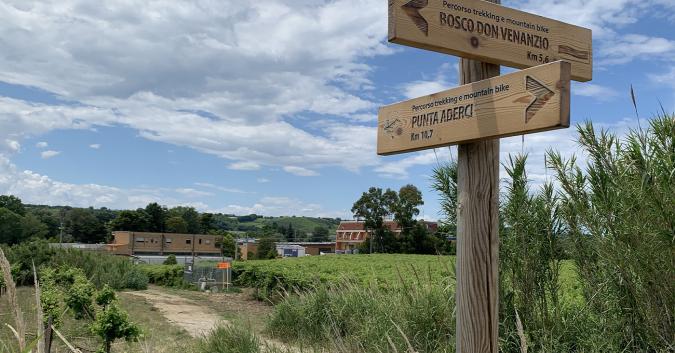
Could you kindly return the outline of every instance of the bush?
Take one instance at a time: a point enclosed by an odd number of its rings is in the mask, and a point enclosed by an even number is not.
[[[128,314],[120,308],[117,303],[113,303],[97,314],[96,320],[91,327],[92,332],[103,339],[103,347],[99,352],[111,353],[111,344],[117,339],[124,339],[128,341],[136,341],[141,334],[140,328],[129,320]]]
[[[94,286],[82,275],[75,276],[74,283],[65,291],[65,303],[73,312],[76,319],[92,318],[94,317],[92,307],[92,303],[95,290]]]
[[[185,288],[187,284],[185,282],[183,276],[183,265],[139,265],[139,269],[145,274],[150,283],[163,286],[181,288]]]
[[[7,249],[7,257],[12,264],[12,271],[18,285],[33,285],[33,262],[38,269],[50,267],[70,267],[80,269],[92,282],[98,289],[107,284],[116,290],[127,289],[146,289],[148,281],[144,273],[128,259],[105,253],[89,252],[73,249],[52,249],[45,240],[37,240],[16,245]]]
[[[167,258],[163,263],[165,265],[175,265],[177,264],[177,260],[175,255],[174,254],[170,254]]]

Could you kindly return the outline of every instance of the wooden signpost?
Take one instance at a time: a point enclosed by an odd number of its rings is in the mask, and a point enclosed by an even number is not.
[[[400,44],[435,51],[490,63],[518,68],[526,68],[559,60],[565,60],[572,64],[572,79],[580,81],[588,81],[592,79],[592,35],[591,30],[480,0],[389,0],[389,41]]]
[[[570,125],[570,80],[587,81],[592,80],[592,39],[590,30],[498,5],[501,0],[389,0],[389,41],[405,45],[460,56],[460,87],[381,108],[378,117],[378,154],[393,154],[458,144],[457,276],[456,295],[456,352],[461,353],[498,353],[498,348],[499,178],[499,138],[565,127]],[[499,77],[500,65],[522,68],[537,67]]]
[[[378,154],[386,155],[470,142],[486,138],[503,137],[569,127],[570,81],[570,63],[559,61],[469,84],[438,93],[398,103],[381,108],[378,115]]]

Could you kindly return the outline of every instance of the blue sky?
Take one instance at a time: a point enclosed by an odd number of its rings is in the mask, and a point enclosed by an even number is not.
[[[203,211],[243,214],[330,216],[348,218],[352,203],[370,186],[396,189],[411,182],[422,190],[425,200],[421,217],[438,218],[437,196],[429,188],[429,176],[436,164],[457,154],[449,147],[383,158],[375,155],[377,107],[450,88],[458,81],[456,57],[386,43],[386,2],[379,0],[264,0],[252,2],[212,1],[149,3],[142,1],[113,2],[8,0],[0,3],[0,179],[0,194],[15,194],[28,203],[136,209],[152,201],[167,205],[191,205]],[[659,111],[659,103],[671,113],[675,107],[675,0],[560,0],[544,2],[532,0],[503,1],[504,5],[594,29],[594,81],[572,86],[572,123],[590,120],[621,135],[636,124],[629,93],[631,83],[636,90],[640,115],[645,120]],[[544,150],[554,147],[567,155],[578,153],[572,129],[530,135],[502,140],[502,161],[521,150],[530,153],[529,177],[537,184],[549,177],[543,165]]]

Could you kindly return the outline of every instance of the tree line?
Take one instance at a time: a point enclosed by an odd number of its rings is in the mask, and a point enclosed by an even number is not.
[[[247,224],[248,236],[255,238],[267,235],[273,235],[277,238],[292,241],[309,240],[313,239],[330,240],[331,236],[327,226],[318,226],[312,230],[294,228],[291,222],[276,222],[266,218],[263,226],[253,223],[264,216],[256,215],[235,216],[225,214],[201,213],[192,207],[179,206],[170,208],[152,202],[145,207],[134,210],[113,210],[106,208],[78,208],[63,206],[25,205],[19,197],[11,195],[0,195],[0,244],[15,244],[34,239],[44,239],[55,242],[103,243],[110,241],[112,231],[162,232],[171,233],[204,234],[223,235],[229,231],[237,230],[241,221]],[[321,224],[336,224],[340,220],[328,219],[311,220]]]
[[[454,253],[454,245],[448,240],[448,233],[453,227],[449,225],[443,225],[436,231],[429,228],[426,223],[420,222],[415,218],[420,214],[419,206],[424,204],[421,191],[415,185],[409,184],[400,188],[398,192],[390,189],[383,190],[373,186],[355,202],[351,210],[355,217],[364,222],[364,229],[369,235],[365,242],[359,247],[360,252],[373,253],[448,254]],[[396,234],[386,224],[387,219],[395,221],[401,234]]]

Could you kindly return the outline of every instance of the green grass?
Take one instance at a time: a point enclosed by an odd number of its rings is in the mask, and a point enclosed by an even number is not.
[[[129,313],[131,320],[141,326],[142,336],[138,342],[126,342],[118,339],[112,346],[113,353],[143,353],[147,352],[164,353],[172,353],[176,352],[187,353],[195,352],[199,340],[191,337],[187,332],[170,323],[144,299],[130,294],[120,293],[120,306]],[[67,312],[63,317],[63,323],[58,329],[72,344],[88,352],[92,352],[99,348],[101,342],[99,338],[91,333],[89,326],[91,321],[74,319],[72,314]],[[29,342],[34,339],[36,330],[35,303],[34,289],[30,287],[18,287],[18,299],[26,322]],[[7,298],[0,296],[0,353],[16,353],[16,341],[4,323],[15,325],[9,311]],[[53,343],[52,352],[69,352],[68,347],[55,337]]]
[[[336,284],[346,280],[366,286],[372,285],[382,289],[398,288],[413,282],[432,283],[443,283],[454,276],[455,256],[387,254],[375,254],[371,255],[336,255],[278,259],[274,260],[254,260],[242,262],[235,262],[233,268],[235,281],[238,285],[256,288],[260,298],[271,298],[279,291],[292,291],[296,289],[310,289],[319,284]],[[580,302],[583,296],[574,264],[570,261],[563,261],[561,269],[561,292],[571,301]]]
[[[451,275],[455,257],[448,256],[375,254],[373,255],[336,255],[268,260],[255,260],[235,263],[233,268],[235,281],[238,285],[258,288],[264,297],[278,290],[308,289],[320,283],[337,283],[346,279],[364,285],[373,285],[383,289],[401,286],[401,282],[407,282],[421,278],[431,281],[441,281]]]

